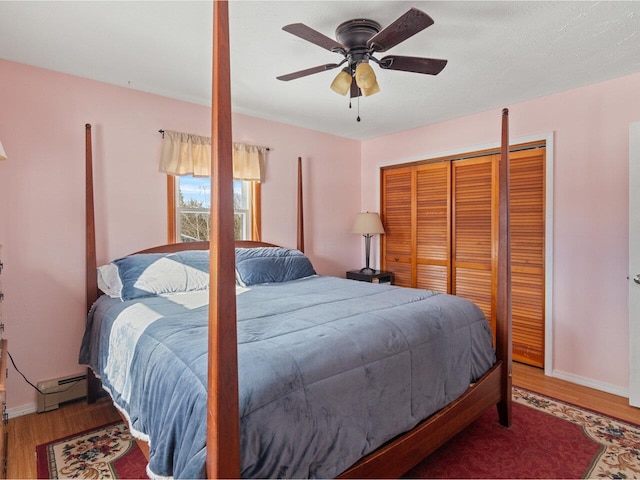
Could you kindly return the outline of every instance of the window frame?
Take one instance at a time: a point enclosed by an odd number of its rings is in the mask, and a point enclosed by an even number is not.
[[[179,176],[167,175],[167,208],[168,244],[181,243],[177,235],[177,223],[178,219],[177,212],[177,197]],[[250,189],[251,214],[250,223],[250,237],[245,240],[261,241],[261,183],[254,181],[249,181]]]

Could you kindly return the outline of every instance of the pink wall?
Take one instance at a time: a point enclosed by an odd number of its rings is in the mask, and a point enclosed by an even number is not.
[[[84,124],[93,124],[93,141],[98,256],[101,263],[147,246],[166,242],[166,176],[156,171],[161,143],[160,128],[208,134],[210,130],[210,108],[9,62],[0,61],[0,138],[10,159],[0,163],[0,244],[4,244],[3,259],[6,267],[3,274],[5,336],[9,339],[9,349],[19,367],[32,383],[82,371],[76,360],[85,320],[84,287]],[[338,275],[359,263],[360,240],[349,231],[360,200],[360,143],[295,127],[235,114],[233,118],[234,140],[269,146],[263,195],[263,240],[296,247],[297,157],[302,155],[304,166],[307,252],[319,273]],[[11,367],[8,382],[8,407],[14,415],[31,410],[37,396]]]
[[[628,388],[628,146],[629,123],[640,120],[640,73],[626,77],[513,105],[504,105],[510,109],[510,137],[514,139],[552,132],[555,140],[554,162],[554,196],[553,219],[553,369],[558,375],[594,384],[609,390],[623,392]],[[400,160],[432,157],[442,152],[473,150],[475,146],[500,142],[500,109],[474,115],[364,142],[362,146],[362,184],[377,183],[378,165]],[[362,189],[362,206],[366,209],[378,209],[377,196]]]

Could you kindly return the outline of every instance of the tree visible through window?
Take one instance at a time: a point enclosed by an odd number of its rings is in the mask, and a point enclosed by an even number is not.
[[[174,207],[169,209],[170,216],[169,220],[170,230],[173,224],[176,237],[172,241],[181,242],[203,241],[209,239],[210,227],[211,183],[209,178],[199,178],[190,176],[175,177],[174,190],[175,194]],[[239,180],[234,180],[233,190],[234,214],[234,239],[239,240],[247,240],[252,239],[252,226],[254,222],[253,215],[259,215],[259,212],[254,212],[252,206],[254,204],[252,182]],[[173,209],[173,218],[170,217]]]

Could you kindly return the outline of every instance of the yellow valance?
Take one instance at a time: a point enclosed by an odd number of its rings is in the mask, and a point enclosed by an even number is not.
[[[192,175],[196,177],[210,177],[211,153],[211,138],[187,133],[165,130],[160,162],[160,172],[178,176],[187,175]],[[256,181],[261,182],[263,178],[263,167],[267,148],[243,143],[233,143],[233,179]]]

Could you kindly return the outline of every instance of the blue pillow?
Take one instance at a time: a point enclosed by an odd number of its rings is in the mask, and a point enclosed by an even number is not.
[[[311,276],[316,274],[309,259],[299,250],[289,249],[278,247],[263,247],[261,248],[236,248],[236,277],[239,284],[244,287],[257,284],[285,282]]]
[[[167,254],[163,253],[135,254],[113,261],[118,269],[118,273],[122,283],[121,296],[122,300],[127,300],[161,294],[184,292],[207,289],[209,288],[209,250],[192,250]]]

